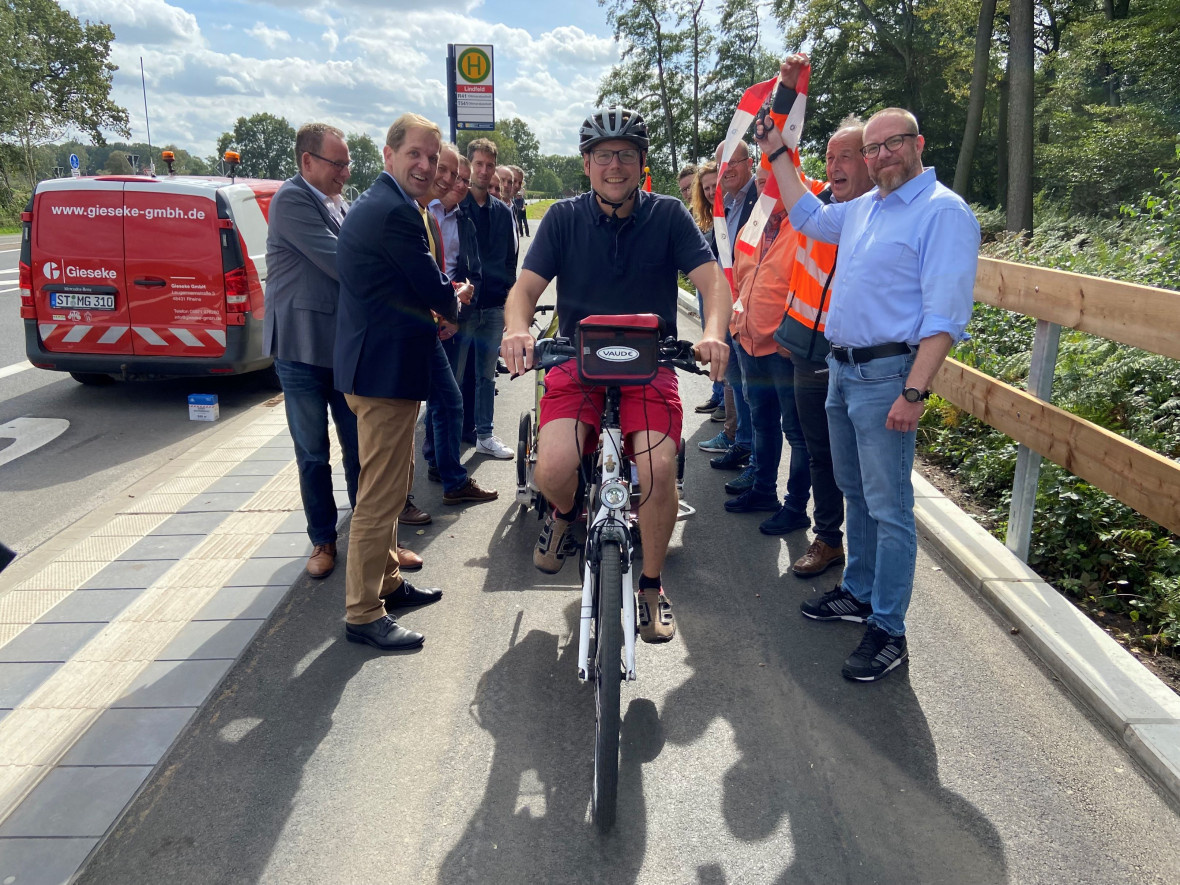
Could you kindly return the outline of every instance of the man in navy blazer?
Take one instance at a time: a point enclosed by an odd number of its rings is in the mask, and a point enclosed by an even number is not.
[[[473,290],[469,283],[453,286],[439,269],[440,237],[429,227],[425,207],[434,181],[442,139],[438,126],[417,114],[404,114],[390,127],[383,152],[385,170],[351,208],[341,230],[337,248],[340,289],[333,368],[336,386],[357,418],[360,470],[358,493],[351,523],[346,578],[346,639],[386,650],[421,646],[423,635],[399,626],[386,612],[401,606],[422,604],[440,599],[442,591],[415,588],[401,576],[398,560],[388,552],[396,547],[398,518],[412,482],[414,428],[420,403],[429,395],[432,370],[446,364],[434,316],[456,323],[459,301],[469,301]]]
[[[299,129],[294,147],[299,173],[282,184],[272,200],[268,220],[264,339],[282,386],[289,429],[294,443],[308,534],[314,549],[306,568],[312,578],[325,578],[335,566],[338,515],[333,490],[328,429],[329,410],[336,426],[350,502],[355,500],[359,472],[356,421],[342,394],[334,389],[332,370],[338,293],[337,241],[346,208],[341,195],[350,174],[350,154],[342,131],[322,123],[308,123]]]

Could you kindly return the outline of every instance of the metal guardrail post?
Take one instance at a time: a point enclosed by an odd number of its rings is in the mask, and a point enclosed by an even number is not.
[[[1021,444],[1018,451],[1005,545],[1023,561],[1027,561],[1029,550],[1042,456]],[[1038,319],[1034,338],[1028,382],[1028,392],[1045,402],[1051,402],[1053,382],[1061,332],[1061,325]]]

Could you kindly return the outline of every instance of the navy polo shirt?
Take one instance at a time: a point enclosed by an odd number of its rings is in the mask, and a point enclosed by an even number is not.
[[[614,219],[602,212],[592,192],[556,202],[544,215],[524,259],[523,267],[548,280],[557,279],[557,310],[561,336],[574,338],[579,321],[589,315],[655,313],[664,319],[666,334],[677,336],[677,272],[688,273],[715,260],[708,244],[680,199],[639,191],[632,213],[624,219]]]

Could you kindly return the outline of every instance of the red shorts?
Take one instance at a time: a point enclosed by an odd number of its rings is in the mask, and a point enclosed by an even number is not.
[[[661,366],[655,379],[648,385],[621,386],[620,423],[625,442],[634,432],[648,431],[668,436],[679,446],[682,432],[683,414],[675,371]],[[546,391],[540,402],[539,427],[555,419],[572,418],[593,427],[595,436],[586,442],[591,451],[596,445],[605,398],[605,387],[582,385],[577,376],[577,369],[572,361],[549,370],[545,377]]]

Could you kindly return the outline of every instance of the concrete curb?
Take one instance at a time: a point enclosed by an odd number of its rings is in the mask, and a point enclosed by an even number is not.
[[[1051,671],[1113,731],[1134,759],[1179,803],[1180,799],[1180,698],[1123,648],[967,514],[915,472],[915,513],[920,532],[943,556],[966,583],[979,592],[1008,620]]]

